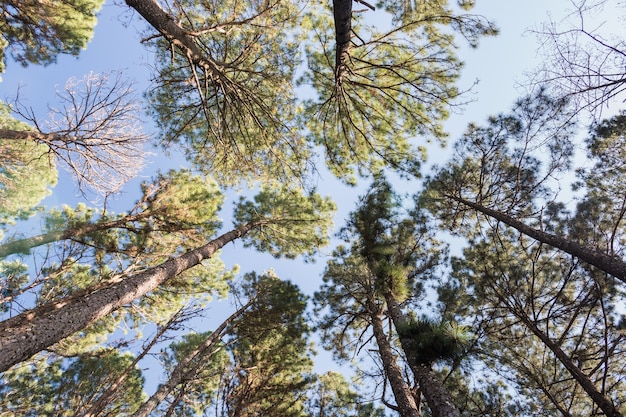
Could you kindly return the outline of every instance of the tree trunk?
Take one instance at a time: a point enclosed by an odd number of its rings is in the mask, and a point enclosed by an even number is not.
[[[203,260],[209,258],[226,244],[243,236],[251,230],[267,223],[267,220],[241,226],[220,236],[203,246],[144,271],[124,278],[120,281],[105,287],[95,287],[66,298],[40,306],[3,321],[0,325],[0,372],[4,372],[12,366],[23,361],[102,318],[114,311],[155,289],[161,284],[198,264]]]
[[[432,413],[433,417],[461,417],[461,413],[457,408],[451,398],[447,390],[438,377],[429,365],[417,363],[412,355],[408,355],[411,349],[407,347],[411,342],[398,333],[401,345],[407,357],[408,364],[411,369],[423,395]],[[406,319],[399,306],[398,302],[390,291],[385,291],[385,299],[387,304],[387,308],[395,328],[397,329]]]
[[[347,62],[349,55],[348,51],[350,46],[352,27],[351,29],[352,11],[352,0],[333,0],[333,8],[336,38],[336,53],[335,76],[335,82],[340,85],[343,77],[346,72]]]
[[[544,332],[525,314],[516,314],[529,329],[534,334],[550,349],[567,370],[600,409],[609,417],[622,417],[622,415],[615,406],[612,401],[597,389],[591,380],[573,361],[569,355],[568,355]]]
[[[30,141],[38,143],[44,143],[51,146],[56,143],[72,142],[69,137],[56,133],[44,133],[37,131],[29,130],[0,129],[0,139],[13,140],[19,140]],[[54,146],[55,148],[59,148],[59,146]]]
[[[118,376],[104,391],[100,396],[89,404],[89,408],[85,414],[81,417],[96,417],[102,415],[105,409],[107,404],[111,403],[115,395],[120,388],[122,384],[128,377],[135,368],[137,364],[141,361],[160,340],[174,322],[179,319],[178,312],[173,318],[169,320],[167,324],[163,326],[159,326],[157,333],[152,339],[148,345],[142,348],[142,350],[126,368],[123,373]]]
[[[105,222],[88,223],[61,231],[54,231],[27,238],[16,240],[0,245],[0,259],[16,253],[25,253],[25,251],[35,247],[54,242],[83,236],[89,233],[111,229],[120,227],[127,223],[143,219],[148,217],[152,214],[143,212],[136,215],[132,215],[116,220]]]
[[[481,205],[462,198],[449,195],[445,196],[450,198],[514,228],[520,232],[537,240],[561,250],[574,256],[589,264],[594,266],[626,283],[626,263],[618,258],[610,256],[595,249],[581,245],[574,241],[539,230],[529,226],[501,212],[487,208]]]
[[[167,41],[183,50],[189,58],[192,63],[204,69],[208,78],[210,73],[214,79],[219,80],[223,83],[228,79],[220,69],[219,65],[202,51],[185,29],[178,25],[170,15],[156,2],[152,0],[126,0],[126,4],[134,9],[153,27],[164,36]]]
[[[167,382],[160,385],[156,392],[131,416],[134,417],[148,417],[151,412],[162,402],[173,389],[184,381],[190,379],[190,376],[195,374],[204,361],[210,360],[210,354],[207,358],[206,353],[216,345],[223,335],[226,328],[231,322],[244,313],[247,308],[252,304],[251,300],[226,319],[220,325],[203,343],[180,360],[172,372]],[[189,366],[195,358],[197,362],[190,367]]]
[[[421,417],[412,392],[403,377],[401,369],[397,364],[396,359],[389,341],[383,327],[382,321],[377,311],[378,307],[371,301],[368,301],[368,307],[374,335],[378,346],[379,352],[385,373],[393,392],[401,417]]]

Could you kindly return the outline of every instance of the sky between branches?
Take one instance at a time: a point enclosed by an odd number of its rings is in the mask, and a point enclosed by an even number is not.
[[[530,31],[549,18],[558,22],[573,8],[569,0],[510,2],[495,0],[478,0],[474,13],[481,14],[494,21],[501,31],[499,37],[483,38],[476,50],[463,45],[458,55],[465,64],[458,87],[465,90],[478,80],[473,92],[465,97],[472,100],[461,113],[453,113],[445,125],[449,133],[449,145],[463,132],[468,122],[482,123],[490,115],[507,111],[515,99],[524,94],[525,74],[538,65],[539,59],[537,39]],[[10,100],[18,91],[23,104],[32,106],[38,116],[45,120],[46,105],[54,106],[56,90],[61,90],[70,77],[81,78],[90,72],[120,71],[137,82],[136,89],[141,92],[149,87],[151,56],[140,43],[144,21],[120,1],[107,1],[100,13],[93,40],[78,58],[60,56],[57,64],[46,67],[39,66],[21,67],[17,63],[9,61],[0,86],[1,97]],[[317,263],[304,265],[301,261],[277,261],[268,255],[252,254],[238,246],[235,250],[225,250],[222,257],[228,268],[238,263],[243,273],[254,270],[260,273],[272,267],[279,277],[292,280],[308,295],[318,289],[329,249],[325,249]],[[145,168],[136,179],[126,185],[121,194],[107,201],[107,208],[117,213],[129,209],[139,194],[139,183],[151,177],[159,170],[164,172],[171,168],[181,168],[189,165],[180,157],[165,158],[159,149],[148,149],[152,153]],[[343,225],[349,212],[354,210],[357,198],[369,184],[362,181],[359,187],[349,188],[322,170],[318,185],[319,194],[332,196],[339,208],[335,222],[337,229]],[[67,204],[72,205],[81,200],[70,176],[61,170],[59,184],[42,204],[49,208]],[[450,153],[435,144],[429,151],[428,163],[443,163]],[[227,303],[221,303],[208,314],[215,317],[215,326],[228,314]],[[21,231],[27,236],[38,233],[39,223],[35,220],[24,224]],[[233,200],[238,197],[231,191],[225,206],[224,227],[230,227],[229,211]],[[399,192],[415,192],[416,181],[394,184]],[[89,204],[101,208],[102,200],[92,195]],[[616,14],[606,10],[598,21],[603,21]],[[620,33],[619,27],[614,29],[606,27],[607,32]],[[151,128],[148,123],[145,127],[150,134]],[[614,113],[617,109],[609,109],[608,113]]]

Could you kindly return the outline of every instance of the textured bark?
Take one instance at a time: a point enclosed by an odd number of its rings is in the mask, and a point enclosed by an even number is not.
[[[245,225],[224,234],[205,245],[147,270],[124,278],[120,281],[105,287],[95,287],[58,301],[52,302],[35,308],[8,319],[0,323],[0,372],[4,372],[12,366],[25,360],[37,353],[104,317],[112,312],[157,288],[161,284],[198,264],[203,260],[209,258],[218,250],[228,243],[241,237],[251,230],[268,222],[264,221]]]
[[[589,264],[594,266],[626,283],[626,263],[617,257],[612,257],[593,248],[587,247],[568,239],[545,232],[531,227],[501,212],[487,208],[481,205],[462,198],[449,195],[445,196],[450,198],[514,228],[520,232],[533,238],[543,243],[547,244],[572,255]]]
[[[0,129],[0,138],[10,140],[20,140],[33,141],[39,143],[43,143],[66,142],[68,138],[58,134],[54,133],[43,133],[36,131],[20,130],[4,129]]]
[[[420,417],[419,410],[412,392],[403,377],[402,371],[398,365],[387,335],[384,330],[382,320],[377,312],[378,308],[371,300],[368,305],[372,327],[385,373],[390,385],[400,413],[400,417]]]
[[[340,85],[347,68],[347,61],[349,57],[349,49],[350,45],[352,28],[351,29],[352,11],[352,0],[333,0],[333,8],[336,38],[336,49],[335,82]]]
[[[253,303],[250,301],[239,309],[218,326],[218,327],[202,344],[192,351],[185,357],[180,360],[172,372],[167,382],[160,385],[156,392],[133,414],[133,417],[148,417],[151,412],[161,403],[174,388],[186,380],[189,380],[197,372],[198,368],[202,365],[204,360],[208,361],[207,352],[212,349],[222,337],[227,326],[244,312]],[[194,364],[191,362],[198,358]]]
[[[574,362],[569,355],[564,352],[557,343],[550,339],[548,335],[544,332],[531,320],[526,315],[517,315],[524,323],[554,354],[557,358],[570,373],[572,376],[600,409],[609,417],[624,417],[615,406],[612,401],[597,389],[591,380]]]
[[[207,74],[212,76],[216,80],[222,79],[222,83],[226,78],[217,62],[207,56],[198,46],[192,36],[190,36],[186,30],[176,23],[170,15],[166,11],[162,9],[158,3],[152,0],[126,0],[126,4],[136,10],[144,19],[167,39],[168,42],[184,51],[192,63],[204,69]]]
[[[411,355],[406,355],[408,364],[411,369],[423,395],[432,413],[432,417],[461,417],[461,413],[457,408],[451,398],[447,390],[438,377],[429,365],[417,363]],[[386,291],[384,295],[387,304],[387,308],[392,320],[394,327],[398,328],[406,319],[399,306],[398,302],[390,291]],[[399,334],[400,343],[405,353],[410,351],[409,345],[411,341]]]

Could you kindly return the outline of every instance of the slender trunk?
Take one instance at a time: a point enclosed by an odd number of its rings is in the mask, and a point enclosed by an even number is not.
[[[127,223],[143,219],[149,217],[151,213],[143,212],[138,214],[129,216],[116,220],[104,222],[89,223],[60,231],[54,231],[27,238],[11,241],[4,244],[0,245],[0,259],[15,253],[23,253],[35,247],[58,241],[80,237],[90,233],[116,228],[120,227]]]
[[[220,325],[204,342],[186,356],[180,360],[172,372],[167,382],[160,385],[156,392],[133,414],[133,417],[147,417],[167,396],[173,389],[184,381],[189,380],[191,375],[195,374],[200,366],[211,358],[205,355],[209,350],[213,348],[223,335],[225,329],[231,322],[244,313],[247,308],[252,304],[252,299],[230,316],[223,322]],[[196,363],[190,366],[195,359]]]
[[[96,400],[91,403],[89,408],[85,414],[81,417],[96,417],[101,415],[107,404],[111,403],[114,395],[123,383],[135,368],[137,364],[141,361],[160,340],[174,322],[180,319],[178,312],[173,318],[169,320],[167,324],[163,326],[159,326],[157,333],[147,346],[143,347],[141,353],[135,357],[131,364],[127,366],[123,373],[116,378]]]
[[[595,249],[581,245],[571,240],[542,231],[529,226],[501,212],[487,208],[481,205],[462,198],[449,195],[445,196],[450,198],[514,228],[522,233],[574,256],[589,264],[594,266],[626,283],[626,263],[619,258],[610,256]]]
[[[417,363],[412,355],[407,355],[407,361],[411,369],[425,399],[431,410],[433,417],[461,417],[461,413],[457,408],[451,398],[448,391],[435,373],[429,365]],[[390,291],[386,291],[384,295],[387,305],[388,310],[395,328],[397,329],[406,319],[399,306],[398,302]],[[406,339],[408,338],[399,335],[401,345],[405,353],[411,352],[409,345],[413,342]]]
[[[389,382],[397,404],[399,411],[401,417],[419,417],[420,415],[414,396],[402,375],[402,371],[398,365],[387,335],[384,330],[382,320],[377,312],[378,308],[371,300],[368,304],[373,331],[378,347],[381,359],[386,376]]]
[[[114,311],[155,289],[161,284],[198,264],[203,260],[209,258],[226,244],[243,236],[251,230],[268,222],[264,221],[241,226],[220,236],[203,246],[139,273],[131,275],[111,285],[82,292],[77,295],[43,305],[6,320],[0,323],[0,373],[4,371],[93,323]]]
[[[548,347],[593,401],[608,417],[623,417],[611,400],[602,393],[598,391],[592,381],[556,343],[531,320],[524,314],[516,314],[531,331],[534,334]]]
[[[336,53],[335,76],[335,81],[337,84],[341,84],[343,76],[346,72],[347,66],[347,61],[349,57],[349,50],[351,38],[352,4],[353,0],[333,0],[333,8],[336,38]]]

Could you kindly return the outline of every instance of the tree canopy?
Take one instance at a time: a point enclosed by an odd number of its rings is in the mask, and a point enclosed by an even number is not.
[[[114,23],[141,42],[115,45],[127,68],[90,71],[72,75],[45,112],[43,92],[35,104],[21,94],[0,104],[0,416],[132,416],[299,417],[624,416],[626,392],[626,235],[626,114],[617,98],[624,88],[623,42],[587,25],[590,17],[608,1],[571,1],[576,28],[562,32],[554,22],[526,22],[543,35],[541,62],[520,85],[532,87],[510,98],[512,107],[488,111],[481,93],[473,105],[484,121],[469,121],[463,112],[478,84],[465,74],[467,57],[500,32],[489,14],[498,9],[487,1],[385,1],[215,0],[35,1],[4,2],[0,19],[0,71],[13,75],[37,65],[59,71],[61,53],[76,56],[81,65],[94,32]],[[481,78],[491,66],[508,71],[504,50],[487,49],[477,72]],[[149,79],[134,80],[137,61],[149,69]]]

